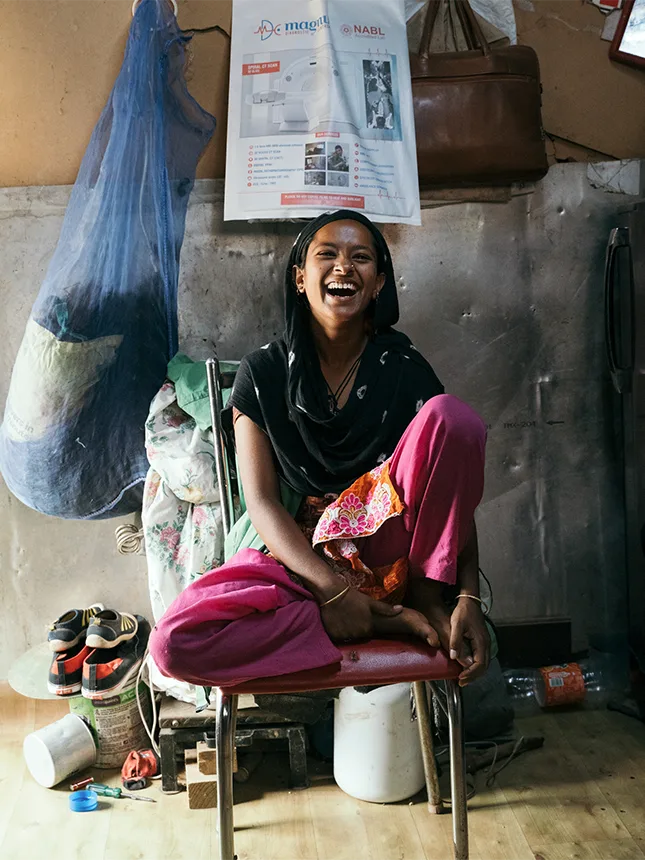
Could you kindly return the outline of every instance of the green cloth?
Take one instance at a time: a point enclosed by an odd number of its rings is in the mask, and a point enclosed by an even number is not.
[[[198,428],[204,431],[209,430],[212,426],[209,395],[205,361],[194,361],[184,354],[179,353],[168,363],[167,376],[174,383],[178,406],[194,419]],[[240,362],[228,362],[222,361],[219,368],[223,372],[236,372]],[[222,393],[224,406],[226,406],[231,389],[224,389]]]
[[[249,548],[256,549],[262,552],[266,549],[265,545],[252,523],[244,503],[243,494],[240,498],[242,513],[233,526],[230,532],[225,539],[225,561],[227,561],[241,549]],[[292,489],[280,479],[280,491],[282,504],[291,516],[295,516],[302,502],[303,496]]]

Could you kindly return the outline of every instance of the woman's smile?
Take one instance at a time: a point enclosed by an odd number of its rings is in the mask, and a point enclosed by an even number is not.
[[[360,289],[359,285],[355,281],[335,279],[325,284],[325,292],[334,300],[345,302],[354,298],[359,293]]]

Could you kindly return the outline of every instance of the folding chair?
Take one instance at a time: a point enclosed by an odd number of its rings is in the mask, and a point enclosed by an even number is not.
[[[446,690],[449,731],[451,794],[454,854],[455,860],[468,860],[468,837],[465,764],[461,692],[457,682],[460,667],[442,651],[411,639],[378,639],[339,645],[342,656],[340,663],[314,670],[254,680],[216,690],[216,732],[220,860],[236,860],[234,849],[233,792],[233,750],[238,696],[243,693],[260,694],[283,694],[361,686],[372,686],[411,682],[415,701],[427,790],[429,812],[438,813],[443,810],[435,762],[426,682],[444,681]],[[234,498],[230,465],[234,460],[230,439],[226,436],[222,423],[222,389],[233,386],[234,374],[220,372],[219,360],[215,357],[207,360],[206,364],[212,416],[216,469],[220,493],[224,531],[227,535],[235,519]]]

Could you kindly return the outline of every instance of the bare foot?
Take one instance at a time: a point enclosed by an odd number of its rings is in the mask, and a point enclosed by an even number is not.
[[[411,635],[419,637],[435,648],[440,647],[439,637],[434,629],[422,613],[414,609],[404,607],[398,615],[391,617],[373,615],[373,634],[390,635]]]
[[[441,593],[441,583],[425,579],[409,582],[408,592],[406,596],[406,603],[424,616],[437,633],[442,647],[446,651],[450,651],[450,635],[451,629],[450,614],[443,600]]]

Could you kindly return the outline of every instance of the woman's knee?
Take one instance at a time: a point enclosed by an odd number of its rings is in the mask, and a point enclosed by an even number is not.
[[[157,630],[153,630],[149,643],[149,648],[150,654],[156,666],[164,676],[176,679],[181,680],[186,671],[186,655],[178,648],[171,635],[160,635]]]
[[[442,394],[433,397],[425,403],[419,412],[418,417],[442,429],[446,436],[459,442],[480,445],[485,445],[487,432],[485,424],[479,415],[466,403],[453,395],[447,394]]]

